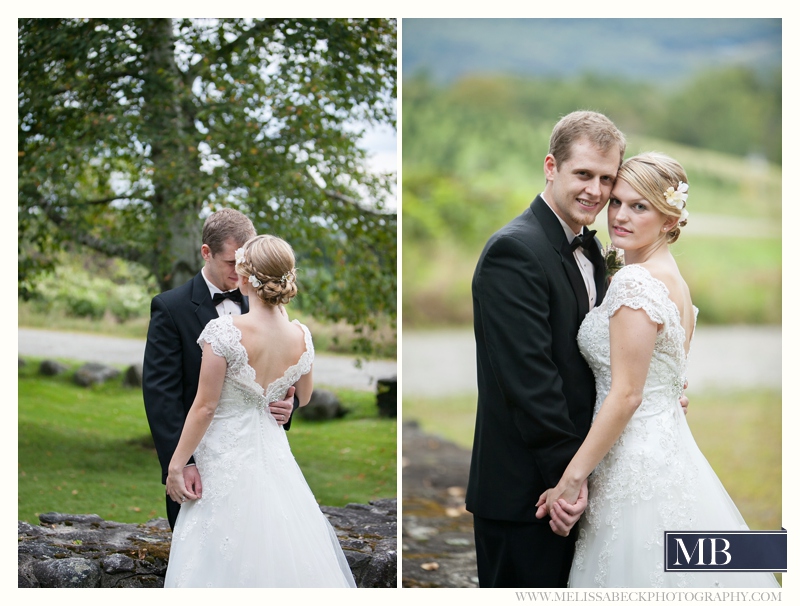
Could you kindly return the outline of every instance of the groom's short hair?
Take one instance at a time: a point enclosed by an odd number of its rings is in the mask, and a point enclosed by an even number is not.
[[[203,226],[202,243],[208,245],[213,255],[221,252],[226,241],[232,239],[239,247],[257,234],[252,222],[249,218],[239,211],[231,208],[223,208],[208,216]]]
[[[605,153],[615,145],[620,149],[620,166],[623,161],[626,145],[625,136],[608,117],[597,112],[581,110],[573,112],[560,119],[553,129],[550,140],[549,152],[555,159],[556,165],[569,160],[572,150],[572,144],[584,138]]]

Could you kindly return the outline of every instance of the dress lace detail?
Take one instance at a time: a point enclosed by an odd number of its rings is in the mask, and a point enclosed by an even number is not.
[[[219,402],[213,418],[194,455],[203,486],[202,498],[183,504],[175,526],[165,587],[354,587],[355,583],[333,528],[322,513],[291,452],[285,431],[277,423],[268,408],[269,403],[284,398],[289,387],[311,370],[314,358],[313,343],[308,328],[294,320],[303,329],[306,349],[299,360],[265,388],[257,383],[255,370],[249,364],[247,352],[241,342],[241,332],[233,323],[232,316],[223,316],[208,323],[198,339],[198,344],[210,343],[213,353],[226,359],[227,367]]]
[[[628,265],[616,274],[602,303],[586,315],[577,337],[581,352],[594,372],[597,395],[594,414],[598,412],[611,388],[609,320],[622,306],[643,310],[659,327],[640,405],[617,441],[589,478],[589,503],[581,520],[570,579],[570,587],[709,587],[778,586],[773,575],[764,573],[664,573],[664,530],[739,530],[748,528],[694,441],[679,403],[685,381],[688,359],[684,349],[686,336],[677,307],[670,298],[666,285],[655,278],[642,265]]]

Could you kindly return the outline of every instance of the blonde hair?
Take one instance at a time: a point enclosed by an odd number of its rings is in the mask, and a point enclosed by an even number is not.
[[[609,118],[597,112],[581,110],[573,112],[561,118],[554,127],[550,139],[549,152],[555,159],[557,165],[569,160],[572,152],[572,145],[581,139],[585,139],[605,153],[617,145],[620,156],[619,162],[622,163],[626,147],[626,140],[624,135]]]
[[[260,285],[253,285],[258,297],[268,305],[287,304],[297,293],[295,259],[292,247],[285,241],[275,236],[269,235],[259,235],[250,239],[243,245],[244,255],[243,259],[236,264],[236,270],[239,275],[246,277],[254,276]]]
[[[669,217],[680,217],[682,208],[677,208],[666,201],[665,192],[671,187],[677,190],[680,182],[688,183],[688,178],[681,164],[672,158],[660,152],[647,152],[632,157],[625,161],[617,173],[617,179],[622,179],[644,198],[654,206],[656,210]],[[677,223],[674,228],[667,233],[667,243],[671,244],[677,240],[680,234],[681,228],[687,224],[688,220],[682,220]]]

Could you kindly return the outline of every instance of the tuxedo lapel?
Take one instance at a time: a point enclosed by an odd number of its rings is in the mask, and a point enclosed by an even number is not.
[[[552,246],[560,254],[562,266],[575,296],[578,308],[578,322],[580,323],[589,310],[589,303],[585,285],[576,261],[571,250],[562,226],[554,212],[547,204],[541,196],[537,196],[531,205],[531,209],[539,221]]]
[[[599,239],[595,236],[594,241],[594,245],[588,252],[588,256],[594,267],[594,276],[596,289],[597,293],[595,306],[599,306],[604,297],[606,286],[605,263]]]
[[[210,320],[220,317],[215,307],[207,285],[201,273],[199,271],[194,279],[192,287],[192,302],[194,306],[194,312],[200,324],[200,330],[202,330]]]

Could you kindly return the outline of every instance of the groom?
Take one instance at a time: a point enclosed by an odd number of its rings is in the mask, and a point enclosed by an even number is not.
[[[238,275],[235,270],[235,251],[257,233],[249,218],[234,209],[225,208],[211,214],[204,222],[201,251],[205,264],[199,273],[186,284],[158,295],[153,299],[143,364],[143,394],[147,417],[162,469],[162,483],[166,482],[168,466],[178,443],[186,416],[193,403],[198,388],[202,351],[196,340],[209,320],[228,314],[237,315],[249,312],[248,300],[238,291]],[[285,400],[272,403],[270,409],[277,422],[288,429],[294,407],[294,389],[290,388]],[[202,480],[191,458],[184,470],[185,485],[200,498],[202,494]],[[166,496],[167,514],[170,527],[174,527],[181,506]]]
[[[586,313],[602,301],[605,291],[605,269],[599,242],[585,226],[591,225],[608,200],[626,145],[623,133],[603,114],[581,110],[563,117],[552,130],[549,152],[544,160],[545,187],[526,210],[490,238],[479,259],[472,283],[477,360],[478,406],[466,505],[473,514],[480,587],[566,587],[577,533],[570,531],[587,505],[585,485],[576,504],[556,505],[552,520],[536,518],[538,496],[556,484],[588,432],[592,420],[595,392],[593,374],[579,352],[575,335]]]

